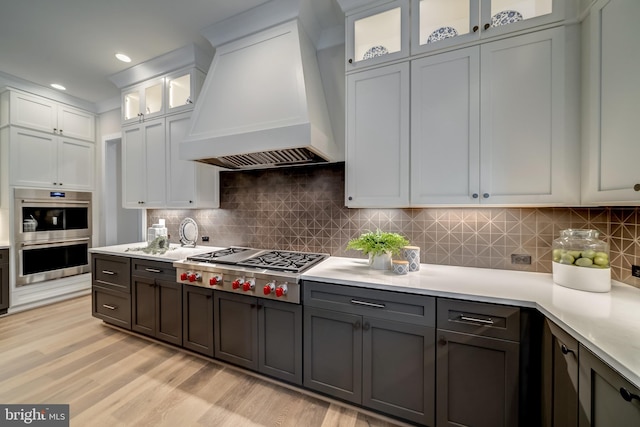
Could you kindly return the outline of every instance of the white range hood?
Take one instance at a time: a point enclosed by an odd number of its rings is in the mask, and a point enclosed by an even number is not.
[[[180,157],[233,169],[248,168],[261,168],[288,165],[338,161],[343,159],[343,155],[334,141],[314,46],[307,35],[298,17],[286,22],[216,47],[216,52],[192,115],[190,130],[180,147]]]

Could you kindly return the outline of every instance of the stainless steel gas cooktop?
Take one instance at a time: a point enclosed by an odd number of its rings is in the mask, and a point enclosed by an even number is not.
[[[240,247],[230,247],[187,258],[187,259],[173,263],[177,270],[177,280],[182,283],[205,287],[223,291],[241,293],[263,298],[271,298],[294,303],[300,303],[300,279],[301,273],[327,258],[329,254],[288,251],[255,249]]]

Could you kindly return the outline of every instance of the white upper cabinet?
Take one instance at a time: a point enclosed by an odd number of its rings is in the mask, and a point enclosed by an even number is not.
[[[191,112],[166,117],[166,153],[167,165],[166,172],[167,182],[166,186],[167,192],[167,199],[166,204],[167,208],[219,208],[219,168],[214,166],[193,161],[181,160],[179,154],[179,147],[184,137],[189,131]]]
[[[483,38],[497,36],[563,20],[565,15],[565,0],[412,0],[412,44],[411,48],[412,54],[427,52],[432,50],[448,48],[455,45]]]
[[[166,199],[166,159],[165,136],[165,119],[161,118],[123,129],[122,141],[123,203],[123,208],[160,208],[165,207]]]
[[[205,74],[194,68],[190,69],[176,72],[166,76],[166,98],[165,102],[167,114],[176,113],[185,110],[192,110],[204,81]]]
[[[122,123],[130,123],[141,122],[145,119],[149,119],[165,114],[165,78],[159,78],[141,84],[122,92]]]
[[[582,203],[601,205],[640,205],[640,168],[637,163],[640,156],[640,143],[637,138],[640,133],[640,84],[638,80],[640,75],[640,55],[637,50],[640,33],[637,21],[640,16],[640,0],[599,0],[593,6],[588,17],[583,23],[583,101],[586,106],[583,113],[583,138],[585,145],[583,156]]]
[[[346,207],[395,207],[409,206],[409,65],[406,62],[352,74],[347,77],[347,116],[346,187]]]
[[[565,36],[563,28],[556,28],[423,58],[412,62],[411,202],[411,206],[469,204],[516,205],[575,205],[579,203],[579,192],[575,184],[579,181],[577,137],[569,132],[565,101]]]
[[[93,190],[94,185],[95,157],[95,144],[62,136],[58,136],[48,133],[15,127],[11,127],[9,136],[10,144],[10,184],[14,186],[77,190]]]
[[[409,56],[409,0],[396,0],[378,7],[346,16],[346,72],[365,66],[374,65]]]
[[[95,116],[91,113],[41,97],[11,90],[2,95],[9,96],[9,111],[8,124],[19,126],[31,129],[63,136],[90,141],[95,141]]]

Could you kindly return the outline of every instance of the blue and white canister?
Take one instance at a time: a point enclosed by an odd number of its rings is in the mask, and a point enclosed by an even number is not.
[[[409,262],[409,271],[412,272],[420,270],[420,248],[416,246],[406,246],[402,248],[402,255],[405,260]]]
[[[407,261],[403,260],[393,260],[392,263],[392,268],[393,272],[400,275],[404,275],[408,273],[409,269],[409,264]]]

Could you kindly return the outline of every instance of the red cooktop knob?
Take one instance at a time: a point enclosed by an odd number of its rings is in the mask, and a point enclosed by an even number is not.
[[[194,273],[190,273],[188,277],[189,282],[194,282],[198,279],[199,275],[199,274]]]
[[[268,284],[264,286],[263,291],[264,295],[270,295],[274,290],[274,284],[272,283],[268,283]]]
[[[214,285],[218,284],[218,279],[217,277],[213,277],[211,278],[210,278],[209,282],[210,286],[214,286]]]
[[[183,281],[188,279],[188,274],[186,273],[182,273],[180,276],[180,280],[184,280]]]
[[[248,291],[254,289],[255,285],[252,281],[246,281],[243,285],[243,291]]]
[[[282,297],[282,296],[287,294],[288,290],[287,285],[281,285],[280,287],[279,285],[275,291],[277,297]]]
[[[235,289],[239,289],[241,282],[241,280],[239,279],[237,279],[232,282],[232,288]]]

